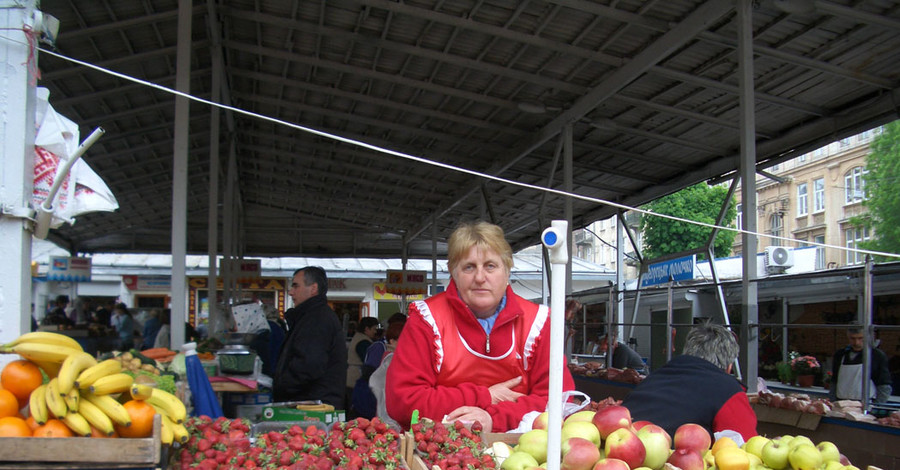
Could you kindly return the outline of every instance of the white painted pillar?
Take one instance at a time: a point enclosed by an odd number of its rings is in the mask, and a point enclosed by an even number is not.
[[[36,0],[0,1],[0,25],[6,38],[0,42],[0,135],[0,241],[0,307],[0,343],[5,343],[30,330],[31,322],[31,278],[30,269],[32,238],[30,221],[25,217],[31,215],[30,203],[33,185],[33,159],[35,107],[36,96],[33,71],[37,69],[37,52],[33,42],[29,43],[23,28],[26,24],[31,25],[36,8]],[[14,355],[2,355],[0,359],[0,367],[18,357]]]
[[[173,187],[172,236],[171,319],[172,349],[179,350],[184,342],[187,305],[186,252],[187,223],[188,151],[190,101],[186,98],[176,96],[175,103],[173,157]],[[186,93],[190,93],[190,75],[192,0],[179,0],[176,69],[176,90]]]

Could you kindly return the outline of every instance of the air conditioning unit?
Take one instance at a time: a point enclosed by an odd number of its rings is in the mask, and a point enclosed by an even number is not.
[[[793,266],[793,253],[791,248],[779,246],[770,246],[765,248],[765,265],[767,272],[784,272],[784,270]]]

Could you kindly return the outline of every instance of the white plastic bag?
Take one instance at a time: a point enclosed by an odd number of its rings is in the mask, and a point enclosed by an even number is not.
[[[563,420],[570,415],[582,410],[590,405],[591,399],[587,394],[576,390],[563,392],[562,397],[563,406],[562,411],[562,416]],[[523,433],[532,429],[534,420],[542,413],[538,411],[532,411],[524,415],[517,428],[507,432],[514,433]],[[581,397],[583,401],[579,404],[568,401],[573,397]]]

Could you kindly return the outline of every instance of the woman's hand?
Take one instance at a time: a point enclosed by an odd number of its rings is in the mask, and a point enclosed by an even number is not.
[[[512,389],[522,383],[522,377],[519,376],[512,379],[494,385],[489,388],[492,404],[496,404],[505,401],[515,401],[520,397],[524,394],[513,391]]]
[[[492,429],[492,419],[489,413],[485,410],[481,408],[470,406],[463,406],[456,409],[447,415],[445,419],[451,422],[456,421],[460,421],[468,425],[476,421],[480,422],[485,432],[490,432]]]

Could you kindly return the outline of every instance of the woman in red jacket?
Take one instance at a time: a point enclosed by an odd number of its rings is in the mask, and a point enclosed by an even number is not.
[[[461,224],[448,240],[448,265],[452,280],[445,292],[409,305],[409,316],[387,374],[385,405],[390,416],[407,428],[414,410],[436,421],[480,422],[486,431],[501,432],[516,428],[524,415],[531,411],[544,411],[547,405],[549,376],[549,309],[530,302],[515,294],[509,285],[509,275],[513,264],[512,251],[500,227],[484,222]],[[563,362],[556,366],[565,368],[563,390],[574,390],[574,382]]]

